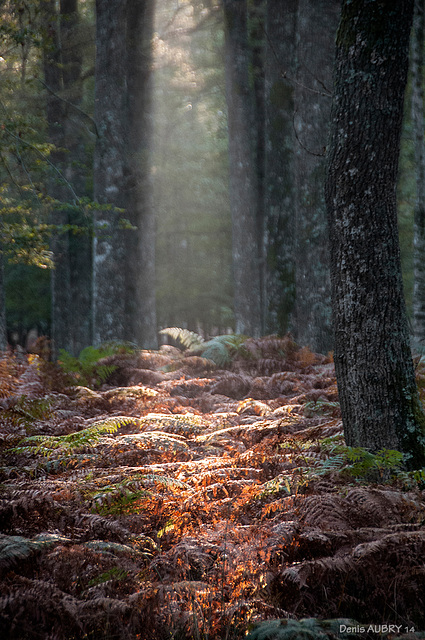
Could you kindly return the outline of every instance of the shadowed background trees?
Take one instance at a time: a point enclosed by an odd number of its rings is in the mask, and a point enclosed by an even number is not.
[[[76,355],[86,345],[112,339],[130,340],[144,346],[155,346],[158,327],[176,325],[211,334],[230,330],[255,335],[292,332],[297,341],[323,353],[332,348],[330,285],[323,185],[332,85],[331,73],[340,2],[241,0],[173,3],[166,0],[154,3],[53,0],[31,3],[2,2],[2,107],[5,125],[1,132],[2,229],[8,333],[21,341],[32,326],[53,337],[56,349],[64,348]],[[408,308],[420,308],[420,257],[412,262],[413,214],[416,191],[410,167],[421,168],[421,102],[423,37],[419,4],[413,40],[412,75],[403,135],[400,186],[402,249]],[[46,270],[22,264],[38,262],[28,247],[32,241],[39,253],[53,262],[50,312]],[[419,172],[415,240],[417,254],[420,250],[421,182]],[[414,321],[419,342],[421,321]],[[39,302],[29,309],[28,296]],[[10,256],[21,265],[9,264]]]

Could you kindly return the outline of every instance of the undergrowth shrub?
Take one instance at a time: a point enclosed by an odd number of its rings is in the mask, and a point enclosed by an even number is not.
[[[206,342],[203,337],[196,333],[188,330],[176,327],[162,329],[159,333],[162,335],[166,335],[182,345],[189,353],[194,353],[199,354],[204,358],[213,362],[220,367],[230,364],[235,355],[240,352],[247,337],[239,334],[225,334],[213,337]]]
[[[63,349],[60,350],[60,356],[58,362],[63,372],[66,373],[75,385],[93,388],[99,387],[116,370],[116,366],[101,362],[106,357],[118,354],[129,354],[134,352],[135,348],[131,343],[109,342],[98,347],[88,346],[81,351],[78,357],[73,356]]]
[[[312,471],[312,476],[321,476],[333,471],[337,471],[348,479],[381,482],[387,482],[394,479],[401,472],[403,463],[403,454],[396,450],[383,449],[374,454],[362,447],[351,447],[341,443],[339,437],[335,438],[332,437],[323,439],[321,443],[321,447],[328,457],[319,463]]]

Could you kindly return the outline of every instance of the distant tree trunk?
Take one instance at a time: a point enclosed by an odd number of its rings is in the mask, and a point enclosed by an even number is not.
[[[125,43],[126,29],[126,3],[122,0],[96,0],[96,57],[95,80],[95,119],[98,131],[94,157],[94,199],[100,205],[94,214],[93,277],[93,336],[95,344],[113,340],[125,340],[128,335],[128,323],[125,313],[126,288],[125,257],[125,232],[119,229],[119,219],[123,215],[115,208],[125,208],[126,170],[126,156],[125,149],[127,120],[126,51]]]
[[[4,259],[3,254],[0,250],[0,352],[7,349],[7,335],[6,312],[5,290],[4,271]]]
[[[248,42],[251,53],[251,61],[250,65],[252,77],[253,104],[255,129],[252,133],[254,141],[254,161],[256,170],[257,198],[257,211],[256,215],[259,258],[260,297],[261,323],[261,335],[266,332],[266,305],[265,290],[266,276],[265,253],[265,171],[265,125],[266,117],[265,84],[266,25],[267,0],[248,0]]]
[[[87,160],[85,148],[86,140],[82,133],[82,128],[77,108],[81,106],[83,96],[81,75],[82,71],[82,58],[80,54],[78,0],[60,0],[61,28],[61,43],[63,86],[64,96],[68,102],[64,106],[65,115],[64,126],[67,152],[64,170],[65,176],[79,196],[91,197],[92,193],[87,190]],[[81,234],[68,233],[71,295],[73,314],[68,314],[68,325],[72,343],[71,353],[75,355],[92,342],[91,303],[92,281],[92,240],[90,232],[90,222],[77,207],[69,215],[68,222],[82,228]]]
[[[128,239],[131,244],[131,251],[127,251],[127,300],[126,313],[132,323],[132,339],[146,348],[157,348],[157,331],[155,289],[155,217],[154,213],[151,171],[152,139],[152,48],[151,44],[154,19],[154,0],[128,1],[127,22],[127,64],[128,78],[127,83],[129,114],[128,120],[127,203],[127,216],[137,229]]]
[[[325,149],[327,142],[331,103],[334,45],[340,10],[340,0],[299,0],[297,32],[297,69],[294,100],[295,104],[294,125],[296,138],[295,145],[295,178],[296,200],[295,223],[296,248],[294,329],[295,337],[300,344],[309,345],[316,351],[325,352],[332,348],[331,305],[326,210],[323,187],[325,175]]]
[[[44,74],[47,93],[47,114],[49,139],[55,148],[51,155],[51,159],[78,195],[85,196],[84,154],[83,147],[85,141],[82,137],[80,123],[76,116],[76,108],[81,102],[81,59],[76,35],[78,31],[78,0],[61,0],[58,15],[55,2],[48,0],[43,6],[46,29],[46,38],[44,50]],[[91,342],[91,242],[88,229],[85,234],[76,235],[67,231],[57,232],[52,241],[55,267],[52,273],[52,326],[53,352],[56,357],[59,349],[63,348],[75,355]],[[59,225],[83,225],[87,223],[77,205],[71,211],[69,206],[63,207],[58,203],[53,215],[52,223]],[[68,202],[72,191],[55,173],[50,179],[49,194],[59,202]]]
[[[266,103],[265,128],[265,242],[266,264],[265,292],[266,310],[266,332],[283,334],[292,328],[292,320],[295,292],[295,257],[294,244],[295,240],[294,227],[295,212],[294,137],[293,121],[294,113],[294,86],[298,0],[268,0],[267,4],[265,89]]]
[[[411,355],[402,281],[396,210],[396,187],[404,95],[407,77],[409,37],[413,11],[413,0],[387,0],[384,11],[381,4],[364,0],[344,0],[337,40],[334,90],[326,188],[330,235],[333,316],[335,333],[335,364],[346,445],[366,447],[373,452],[383,448],[404,451],[407,467],[416,468],[425,466],[425,419],[417,391]]]
[[[95,232],[93,256],[93,322],[95,343],[111,340],[130,340],[148,348],[156,345],[156,321],[154,287],[154,223],[151,194],[150,169],[151,132],[150,113],[151,83],[150,79],[153,0],[142,3],[135,0],[96,0],[96,53],[95,118],[99,132],[94,159],[94,199],[100,204],[123,209],[125,213],[106,207],[99,207],[95,214],[94,228]],[[138,229],[132,231],[119,229],[119,219],[123,217],[128,218]]]
[[[415,6],[412,37],[412,59],[411,63],[412,79],[412,118],[415,154],[416,192],[416,199],[414,213],[414,280],[413,303],[413,328],[415,341],[423,348],[425,340],[425,169],[424,118],[424,21],[424,0],[415,0]]]
[[[261,321],[260,244],[263,239],[258,237],[258,188],[256,160],[253,91],[250,83],[249,72],[251,59],[248,39],[247,8],[247,0],[223,0],[225,27],[225,49],[226,95],[228,110],[230,177],[230,202],[232,218],[234,299],[234,308],[236,332],[254,336],[261,335]]]
[[[63,103],[59,96],[63,87],[61,68],[61,61],[59,23],[59,17],[54,0],[46,0],[43,4],[43,19],[45,27],[45,37],[43,53],[43,60],[44,78],[47,89],[46,105],[49,142],[55,146],[49,157],[53,164],[63,172],[65,163],[65,154],[64,149],[66,145],[65,136]],[[69,237],[67,233],[56,233],[52,239],[52,250],[54,257],[54,269],[52,273],[51,287],[52,299],[52,324],[51,331],[53,343],[53,355],[56,356],[59,349],[63,348],[71,352],[73,351],[72,337],[69,328],[69,311],[72,307],[71,294],[69,254]],[[64,201],[68,195],[63,181],[59,180],[58,176],[55,172],[49,179],[49,195],[59,202]],[[68,224],[68,213],[59,206],[56,206],[52,218],[52,223],[59,226]]]

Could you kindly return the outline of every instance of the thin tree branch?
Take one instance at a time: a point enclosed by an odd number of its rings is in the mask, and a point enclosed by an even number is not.
[[[307,152],[310,155],[317,157],[322,157],[322,158],[326,156],[326,147],[324,147],[322,152],[320,153],[314,152],[308,149],[302,142],[299,137],[295,124],[295,117],[297,113],[297,111],[294,112],[293,121],[293,128],[295,136],[296,139],[301,148]]]
[[[323,87],[325,91],[320,91],[307,86],[299,82],[294,78],[289,77],[285,70],[282,70],[281,73],[282,78],[286,79],[294,85],[306,90],[317,95],[325,97],[332,98],[332,94],[326,88],[323,82],[317,78],[315,78],[318,83]],[[265,28],[261,24],[261,27],[265,35],[269,45],[270,49],[273,54],[275,59],[280,66],[280,61],[275,49]]]
[[[95,130],[95,134],[97,138],[99,138],[99,134],[96,122],[92,117],[79,107],[65,98],[59,95],[48,86],[44,81],[39,78],[36,78],[47,90],[50,94],[67,104],[80,113],[90,121],[93,125]]]
[[[75,201],[78,202],[79,198],[75,192],[72,186],[59,169],[34,145],[20,138],[8,129],[5,127],[3,130],[14,139],[18,141],[23,145],[28,147],[32,149],[39,154],[42,159],[49,164],[60,177],[64,182],[68,188],[71,192]]]

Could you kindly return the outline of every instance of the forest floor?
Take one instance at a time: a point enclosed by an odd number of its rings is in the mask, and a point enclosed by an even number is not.
[[[247,637],[266,640],[292,638],[419,638],[425,628],[425,495],[422,475],[402,472],[395,453],[370,454],[344,446],[332,359],[299,348],[286,338],[269,337],[245,342],[226,369],[219,369],[210,361],[166,345],[158,351],[116,354],[101,362],[108,379],[95,389],[70,383],[57,367],[37,356],[5,356],[0,361],[0,637],[5,640],[24,639],[234,640]],[[304,618],[337,619],[338,624],[313,621]],[[425,371],[419,362],[418,379],[423,386]],[[291,619],[291,623],[263,622],[279,618]]]

